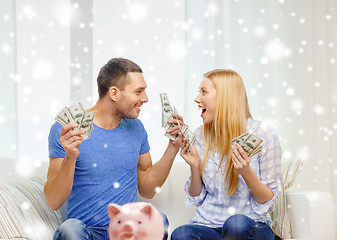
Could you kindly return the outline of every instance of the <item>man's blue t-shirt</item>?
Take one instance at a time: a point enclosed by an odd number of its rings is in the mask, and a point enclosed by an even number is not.
[[[76,161],[75,171],[72,191],[68,201],[68,218],[75,218],[80,220],[89,226],[105,226],[109,224],[109,218],[107,212],[107,207],[109,203],[116,203],[120,205],[131,202],[137,201],[137,168],[139,155],[146,153],[150,150],[147,137],[147,133],[139,119],[122,119],[121,123],[115,128],[109,130],[101,128],[94,124],[90,138],[83,141],[79,148],[80,153]],[[62,146],[59,142],[59,136],[62,126],[57,121],[51,128],[49,136],[49,157],[65,158],[65,152]]]

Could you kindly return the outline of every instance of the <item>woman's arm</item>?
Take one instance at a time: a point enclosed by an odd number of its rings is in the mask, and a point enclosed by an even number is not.
[[[191,197],[195,197],[200,195],[201,191],[202,191],[203,185],[201,178],[200,167],[200,160],[199,155],[196,149],[192,144],[189,148],[189,145],[186,140],[187,139],[184,139],[183,146],[181,149],[181,155],[184,159],[190,166],[191,174],[191,182],[189,188],[189,193]]]
[[[232,145],[232,159],[234,166],[237,171],[243,178],[254,198],[258,203],[263,204],[267,202],[272,199],[274,195],[271,189],[262,183],[261,181],[254,172],[250,166],[250,159],[246,153],[239,144],[235,143],[237,144]]]

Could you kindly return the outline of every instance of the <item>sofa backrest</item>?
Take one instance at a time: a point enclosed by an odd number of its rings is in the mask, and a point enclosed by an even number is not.
[[[12,159],[0,158],[0,182],[1,184],[6,183],[17,182],[22,180],[26,180],[36,176],[44,178],[46,178],[49,164],[49,161],[31,161],[27,159]]]

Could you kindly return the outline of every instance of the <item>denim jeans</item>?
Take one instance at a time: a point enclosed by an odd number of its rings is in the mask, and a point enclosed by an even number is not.
[[[271,228],[265,223],[261,222],[257,222],[246,216],[241,214],[237,214],[228,218],[225,222],[222,228],[212,228],[205,226],[193,224],[189,224],[181,226],[174,230],[171,236],[171,240],[188,240],[192,239],[201,240],[223,240],[221,239],[230,240],[248,240],[252,239],[257,240],[274,240],[274,234]]]
[[[108,230],[109,226],[99,227],[93,227],[85,225],[83,222],[77,219],[68,219],[63,223],[61,224],[54,234],[53,240],[84,240],[82,239],[89,240],[109,240],[109,235]],[[169,223],[167,218],[165,214],[162,214],[164,224],[165,228],[165,232],[163,240],[166,240],[168,235],[168,229]]]

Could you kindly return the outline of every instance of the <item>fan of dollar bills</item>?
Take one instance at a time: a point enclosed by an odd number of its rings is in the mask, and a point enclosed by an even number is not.
[[[81,103],[76,103],[78,104],[73,105],[68,108],[67,107],[63,108],[60,112],[56,117],[55,120],[63,126],[73,123],[77,124],[79,129],[83,130],[85,133],[81,136],[85,139],[86,139],[90,138],[90,135],[93,128],[93,121],[96,111],[89,112],[85,112],[85,111]]]
[[[170,104],[166,93],[165,93],[160,94],[160,95],[162,107],[162,125],[165,129],[165,136],[172,140],[176,140],[178,136],[177,134],[175,135],[168,134],[166,131],[170,128],[175,126],[177,124],[170,124],[166,122],[170,119],[173,119],[172,114],[176,114],[178,113],[175,107],[172,108]],[[193,145],[195,141],[195,137],[192,132],[188,129],[187,125],[185,125],[181,127],[178,122],[179,127],[181,132],[186,139],[187,139],[189,144]]]
[[[252,133],[247,132],[243,134],[236,138],[231,141],[232,144],[237,143],[241,146],[246,153],[247,153],[248,157],[254,156],[255,155],[261,151],[262,151],[262,148],[261,143],[264,141]]]

